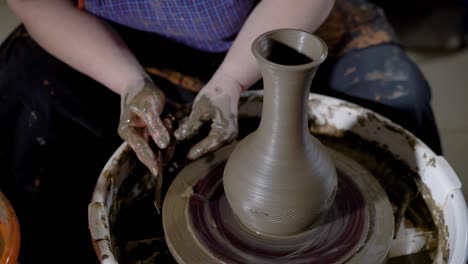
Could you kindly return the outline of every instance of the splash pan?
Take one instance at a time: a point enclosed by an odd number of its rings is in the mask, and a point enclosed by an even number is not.
[[[376,247],[366,247],[373,238],[389,245],[381,254],[387,263],[466,263],[468,248],[467,209],[458,177],[444,158],[436,155],[424,144],[410,133],[374,112],[338,99],[310,93],[309,102],[310,131],[329,149],[342,172],[341,181],[357,187],[362,195],[365,206],[350,205],[354,214],[359,214],[363,218],[361,231],[356,231],[354,237],[357,242],[335,261],[350,263],[375,251]],[[231,262],[239,262],[238,256],[246,257],[245,252],[255,244],[256,258],[250,260],[260,263],[268,262],[263,259],[279,252],[270,250],[279,244],[283,248],[280,256],[292,258],[287,263],[302,263],[298,255],[308,256],[312,251],[298,250],[295,243],[310,242],[304,235],[270,243],[272,238],[257,239],[256,234],[238,231],[242,228],[231,216],[222,194],[216,184],[200,185],[207,180],[218,182],[217,173],[209,173],[222,164],[230,152],[230,146],[191,164],[184,158],[192,141],[176,145],[173,157],[164,167],[164,185],[165,203],[163,213],[159,215],[154,208],[154,179],[139,162],[127,145],[123,144],[113,155],[105,166],[98,180],[89,209],[89,226],[98,259],[103,263],[167,263],[184,262],[181,254],[205,255],[204,263],[209,263],[216,259],[227,259]],[[249,91],[242,96],[239,111],[239,138],[246,136],[258,126],[262,103],[262,91]],[[209,234],[220,240],[218,230],[222,230],[224,237],[231,230],[235,230],[228,243],[235,244],[239,237],[256,238],[247,243],[240,243],[242,254],[234,247],[221,248],[216,254]],[[357,179],[363,179],[366,186],[374,182],[378,191],[374,194],[388,203],[384,206],[374,206],[379,199],[369,200],[369,194]],[[185,225],[191,234],[186,236],[174,229],[169,236],[164,234],[163,223],[167,219],[176,219],[184,223],[165,223],[166,232],[171,228]],[[188,240],[194,237],[198,242],[189,250],[175,249],[179,244],[173,239]],[[368,208],[385,208],[388,205],[391,209],[379,213]],[[390,232],[374,232],[387,230],[374,225],[390,226]],[[185,171],[193,171],[184,180]],[[355,177],[357,171],[359,175],[369,175],[369,177]],[[198,206],[187,206],[191,202]],[[369,263],[361,259],[358,263]],[[220,219],[219,223],[210,219]],[[378,256],[376,263],[381,262]]]

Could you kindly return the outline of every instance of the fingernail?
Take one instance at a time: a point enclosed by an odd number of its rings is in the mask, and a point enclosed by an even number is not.
[[[188,158],[192,160],[194,160],[198,158],[202,155],[202,151],[199,149],[193,149],[195,150],[191,150],[188,155]]]
[[[158,171],[154,166],[153,168],[152,166],[151,171],[154,176],[157,176],[158,175]]]
[[[170,139],[168,135],[163,135],[165,136],[160,136],[158,139],[158,146],[162,149],[166,148],[168,146]]]
[[[178,129],[174,131],[174,136],[178,139],[180,139],[180,134],[179,129]]]
[[[163,141],[159,141],[159,144],[158,144],[161,149],[165,149],[167,147],[167,143]]]
[[[189,132],[185,129],[178,129],[174,132],[176,133],[174,134],[176,138],[181,139],[183,139],[187,137],[188,133]]]
[[[158,216],[161,212],[160,211],[160,209],[161,209],[157,202],[155,200],[154,205],[156,209],[157,211]]]

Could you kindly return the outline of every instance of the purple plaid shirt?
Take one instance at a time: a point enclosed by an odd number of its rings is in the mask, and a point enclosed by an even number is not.
[[[197,49],[213,52],[222,52],[227,50],[231,45],[235,37],[241,28],[257,0],[152,0],[85,0],[85,9],[92,14],[135,29],[157,33],[168,38]]]

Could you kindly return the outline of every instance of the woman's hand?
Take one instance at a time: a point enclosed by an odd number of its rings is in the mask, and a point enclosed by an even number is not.
[[[201,126],[206,122],[211,121],[211,129],[207,137],[191,148],[188,154],[188,158],[194,160],[209,152],[217,149],[230,142],[236,138],[238,131],[238,123],[237,119],[238,111],[238,104],[242,88],[240,84],[228,76],[218,71],[208,83],[203,88],[197,96],[192,107],[192,111],[188,118],[183,122],[175,132],[174,136],[179,140],[186,140],[198,133]]]
[[[164,108],[165,102],[165,97],[163,92],[149,79],[145,79],[134,86],[124,91],[122,98],[122,111],[118,131],[121,138],[125,140],[134,151],[141,162],[145,164],[154,176],[158,176],[162,171],[161,157],[159,153],[154,154],[148,142],[150,137],[156,144],[159,148],[163,149],[168,146],[170,139],[169,133],[161,120],[160,116]]]

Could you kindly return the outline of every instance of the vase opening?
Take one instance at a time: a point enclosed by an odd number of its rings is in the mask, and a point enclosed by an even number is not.
[[[255,40],[252,46],[252,50],[257,59],[269,64],[277,66],[290,67],[297,68],[295,67],[306,68],[313,67],[322,63],[327,56],[327,46],[321,39],[308,32],[299,30],[288,30],[281,29],[268,32],[262,35]]]

